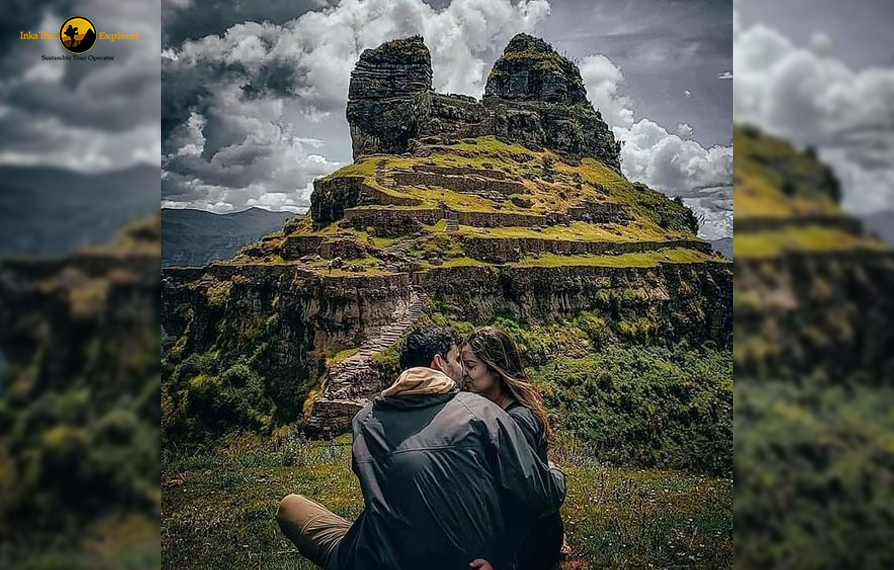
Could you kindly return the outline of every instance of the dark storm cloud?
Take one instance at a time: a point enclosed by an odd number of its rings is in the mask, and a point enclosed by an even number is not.
[[[220,35],[233,25],[247,21],[266,22],[280,24],[296,18],[308,10],[318,10],[338,2],[323,0],[270,0],[262,2],[234,2],[227,0],[162,0],[161,9],[163,48],[175,47],[188,39],[198,39],[210,35]]]
[[[0,163],[43,164],[90,170],[127,167],[134,162],[156,162],[158,155],[159,139],[157,126],[160,102],[159,69],[160,32],[158,6],[141,0],[79,0],[75,1],[15,2],[0,25],[0,99],[3,107],[0,122],[4,135],[0,148]],[[114,57],[113,61],[43,61],[41,55],[65,55],[63,47],[54,40],[19,40],[20,31],[54,31],[71,14],[88,14],[100,31],[140,34],[139,40],[99,41],[89,55]]]
[[[8,48],[19,42],[19,32],[24,31],[36,31],[45,11],[53,11],[66,14],[74,3],[68,0],[10,0],[4,3],[4,11],[3,18],[0,18],[0,61],[5,61],[9,55]]]
[[[47,116],[58,117],[68,124],[77,127],[119,132],[130,130],[139,125],[157,120],[161,90],[158,84],[158,67],[153,65],[116,65],[112,62],[94,62],[87,73],[79,66],[67,66],[61,79],[62,91],[47,88],[45,84],[26,82],[12,88],[7,96],[6,103],[37,116]],[[120,54],[116,57],[128,58],[128,54]]]

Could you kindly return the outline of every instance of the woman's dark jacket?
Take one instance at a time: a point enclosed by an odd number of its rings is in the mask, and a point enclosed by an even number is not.
[[[544,570],[552,568],[556,563],[563,543],[564,535],[564,526],[559,512],[555,512],[540,519],[521,545],[518,557],[517,570]],[[513,418],[522,430],[528,443],[544,463],[548,462],[547,455],[547,447],[542,424],[527,407],[517,402],[513,402],[506,409],[507,413]]]

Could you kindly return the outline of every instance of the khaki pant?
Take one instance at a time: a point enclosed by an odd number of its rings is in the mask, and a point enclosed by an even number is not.
[[[326,567],[333,552],[351,526],[351,522],[333,513],[320,504],[301,495],[290,494],[281,501],[277,513],[277,520],[282,531],[295,545],[301,554],[322,568]]]

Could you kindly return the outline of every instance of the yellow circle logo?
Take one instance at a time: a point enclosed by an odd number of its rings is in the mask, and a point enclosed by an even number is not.
[[[71,17],[64,22],[60,28],[59,39],[65,49],[72,53],[83,53],[92,48],[97,38],[95,27],[89,19],[82,17]]]

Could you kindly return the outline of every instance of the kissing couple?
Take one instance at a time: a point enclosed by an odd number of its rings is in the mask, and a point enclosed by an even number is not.
[[[531,382],[513,338],[499,328],[485,326],[462,341],[452,330],[425,327],[408,335],[400,356],[401,375],[353,417],[352,470],[359,479],[365,507],[355,522],[347,521],[306,496],[291,494],[282,499],[277,512],[279,527],[305,557],[327,570],[548,570],[556,565],[563,543],[563,525],[558,511],[565,498],[565,475],[547,459],[550,426],[539,391]]]

